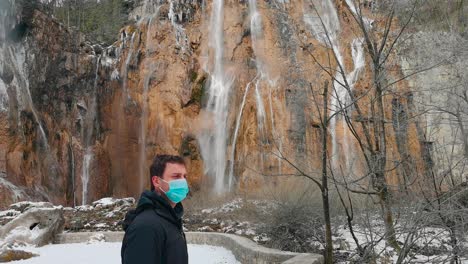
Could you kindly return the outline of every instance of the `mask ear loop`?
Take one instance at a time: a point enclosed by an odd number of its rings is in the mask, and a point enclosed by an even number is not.
[[[170,184],[166,181],[160,178],[160,180],[165,182],[165,183],[169,185]],[[163,193],[167,193],[160,187],[159,188]],[[169,188],[170,188],[170,187],[169,186]]]

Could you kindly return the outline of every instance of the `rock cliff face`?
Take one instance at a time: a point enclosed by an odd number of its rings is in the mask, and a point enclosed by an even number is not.
[[[436,32],[415,32],[399,49],[402,69],[417,69],[422,72],[409,79],[409,87],[414,93],[412,101],[417,112],[425,113],[425,118],[418,118],[417,122],[419,129],[418,137],[424,139],[432,153],[432,164],[442,176],[449,170],[454,182],[466,181],[465,165],[468,154],[468,138],[466,122],[468,115],[468,99],[467,95],[468,81],[468,73],[465,69],[468,65],[468,41],[458,34],[451,32],[434,31]]]
[[[84,36],[65,27],[43,13],[37,6],[9,2],[0,16],[4,24],[0,54],[0,206],[22,199],[43,199],[58,203],[70,205],[87,203],[105,196],[135,196],[149,184],[148,167],[154,155],[160,153],[180,154],[185,157],[189,168],[189,181],[195,191],[204,186],[219,193],[233,189],[253,190],[264,182],[275,184],[277,177],[267,178],[258,175],[290,173],[292,168],[274,154],[281,153],[309,172],[318,167],[320,156],[318,108],[322,102],[316,96],[330,79],[316,62],[336,69],[336,61],[330,60],[330,49],[323,41],[323,32],[317,31],[317,18],[308,1],[283,1],[185,0],[151,1],[135,1],[135,8],[130,17],[135,21],[121,30],[119,40],[110,47],[93,46]],[[318,10],[333,38],[333,45],[353,83],[356,94],[365,94],[371,81],[367,58],[363,54],[362,40],[355,37],[356,28],[345,1],[322,1]],[[335,164],[350,164],[361,159],[355,153],[356,144],[340,120],[332,124],[331,155]],[[396,160],[405,155],[418,156],[419,152],[414,125],[409,123],[405,130],[397,130],[403,140],[397,141],[392,133],[388,136],[391,143],[390,156]],[[394,94],[385,98],[388,120],[400,105],[406,108],[406,99]],[[395,91],[405,93],[405,83]],[[399,176],[395,173],[393,182],[399,182]],[[376,17],[373,23],[383,23]],[[309,52],[315,53],[315,62]]]
[[[83,36],[66,28],[40,11],[34,2],[25,2],[21,5],[10,2],[11,7],[3,9],[2,17],[6,29],[2,37],[1,58],[2,63],[0,87],[6,92],[2,97],[4,106],[0,114],[2,122],[1,167],[3,194],[10,198],[1,202],[9,203],[9,199],[28,198],[43,199],[63,203],[73,203],[74,197],[81,189],[79,180],[83,165],[76,160],[82,160],[85,153],[84,144],[87,136],[98,139],[99,123],[91,122],[92,129],[87,128],[87,114],[91,109],[91,102],[97,86],[97,57],[92,47],[86,42]],[[95,166],[92,193],[96,195],[109,192],[108,171],[108,166],[103,158],[103,166]],[[98,157],[106,152],[99,144],[95,144],[94,151]]]

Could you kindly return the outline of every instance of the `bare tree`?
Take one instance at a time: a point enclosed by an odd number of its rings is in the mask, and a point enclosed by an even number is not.
[[[329,189],[329,185],[328,181],[329,177],[328,154],[328,147],[329,133],[328,129],[331,117],[329,117],[328,108],[329,94],[329,81],[325,80],[322,89],[318,89],[318,94],[314,90],[312,84],[310,88],[313,100],[313,104],[316,108],[318,118],[319,120],[318,124],[320,131],[320,137],[321,161],[319,177],[314,176],[313,173],[308,172],[296,164],[295,161],[291,160],[277,147],[273,155],[280,159],[296,172],[293,176],[304,177],[312,181],[320,189],[322,200],[323,215],[325,226],[325,251],[324,253],[325,263],[330,264],[334,263],[333,258],[332,226],[330,212]],[[266,174],[262,172],[263,175],[268,176],[274,176],[272,175]]]
[[[421,71],[417,71],[405,76],[390,76],[389,70],[392,58],[395,54],[396,44],[400,41],[412,18],[415,11],[416,3],[413,4],[410,14],[400,27],[395,23],[396,1],[388,1],[387,10],[379,23],[373,23],[363,15],[364,9],[361,1],[350,1],[355,5],[350,5],[348,1],[345,5],[352,16],[358,29],[358,33],[364,42],[366,61],[370,61],[371,73],[371,81],[369,89],[365,94],[359,95],[354,91],[352,81],[348,79],[343,62],[339,58],[338,51],[330,45],[337,71],[330,70],[331,68],[321,64],[312,50],[306,49],[319,67],[331,77],[335,85],[333,92],[338,99],[337,89],[345,89],[349,100],[343,101],[338,100],[339,108],[339,113],[344,120],[355,139],[363,157],[366,168],[366,173],[361,179],[368,179],[373,191],[358,191],[363,194],[374,195],[378,198],[386,231],[385,237],[388,244],[396,249],[400,248],[396,238],[392,205],[392,191],[388,182],[388,175],[391,170],[387,164],[389,143],[387,140],[390,133],[386,114],[385,101],[389,95],[395,94],[394,85]],[[322,25],[327,41],[332,44],[332,36],[313,3],[312,8],[315,12]],[[363,106],[369,107],[369,111],[364,111]]]

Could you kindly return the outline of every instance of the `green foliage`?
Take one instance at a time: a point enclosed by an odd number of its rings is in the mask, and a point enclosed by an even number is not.
[[[204,94],[205,90],[204,84],[205,79],[201,80],[203,81],[197,83],[192,93],[192,95],[191,99],[196,102],[199,103],[202,101],[202,98]]]
[[[185,138],[184,136],[179,152],[179,154],[184,157],[190,157],[191,160],[199,160],[200,158],[196,140],[194,137],[190,136],[186,136]]]
[[[92,40],[109,44],[113,43],[117,39],[119,30],[124,26],[128,19],[128,11],[131,7],[127,1],[123,0],[64,0],[64,1],[49,8],[53,15],[64,24],[69,27],[73,27],[86,34]]]
[[[191,72],[190,74],[190,78],[193,86],[190,100],[188,104],[192,104],[193,103],[197,104],[201,104],[203,100],[203,96],[205,92],[205,87],[206,77],[204,76],[199,77],[196,72]]]

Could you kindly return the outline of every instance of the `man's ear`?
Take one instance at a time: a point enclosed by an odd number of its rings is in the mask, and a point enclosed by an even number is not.
[[[152,176],[151,179],[152,184],[156,190],[157,185],[158,185],[160,184],[159,179],[159,177],[157,176]]]

